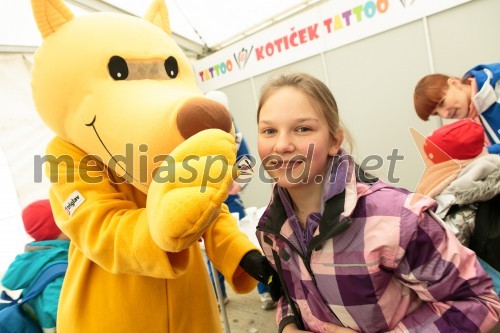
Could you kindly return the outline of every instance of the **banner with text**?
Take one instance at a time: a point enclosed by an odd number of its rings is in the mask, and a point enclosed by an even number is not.
[[[203,91],[214,90],[312,56],[356,41],[470,1],[466,0],[350,0],[338,1],[332,0],[277,24],[197,61],[192,64],[198,82]]]

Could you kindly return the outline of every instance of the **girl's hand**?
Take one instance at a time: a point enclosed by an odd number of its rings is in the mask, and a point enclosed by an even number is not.
[[[325,332],[332,333],[342,333],[357,332],[357,331],[347,328],[335,325],[336,324],[327,324],[327,326],[325,326]]]

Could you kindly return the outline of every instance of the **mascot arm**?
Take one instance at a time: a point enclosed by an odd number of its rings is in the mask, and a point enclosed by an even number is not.
[[[145,208],[138,208],[134,195],[138,191],[129,184],[114,185],[103,168],[90,167],[84,159],[85,153],[73,145],[57,138],[48,145],[46,166],[52,184],[50,194],[51,203],[56,221],[61,230],[70,238],[73,245],[88,258],[109,272],[120,274],[136,274],[160,278],[177,278],[185,272],[189,261],[189,250],[176,253],[166,253],[155,244],[151,237]],[[74,198],[74,206],[68,206]]]
[[[208,227],[216,220],[221,212],[221,205],[227,197],[232,183],[237,174],[234,167],[236,151],[233,135],[217,129],[208,129],[194,135],[176,147],[164,161],[149,188],[146,208],[152,236],[157,245],[164,250],[170,252],[180,252],[199,240]]]
[[[239,266],[241,260],[245,254],[251,251],[259,251],[256,247],[243,232],[239,230],[236,220],[229,212],[225,203],[222,207],[222,211],[217,220],[208,228],[203,236],[206,251],[207,255],[215,266],[225,277],[233,289],[238,293],[248,293],[255,289],[257,282]]]

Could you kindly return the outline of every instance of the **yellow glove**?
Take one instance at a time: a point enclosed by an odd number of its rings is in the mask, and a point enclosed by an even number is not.
[[[210,224],[216,219],[220,212],[220,207],[227,197],[232,183],[237,176],[237,169],[234,165],[236,158],[236,152],[234,136],[221,130],[215,129],[209,129],[200,132],[191,137],[177,147],[165,160],[156,174],[149,188],[146,207],[151,234],[154,241],[162,249],[169,252],[179,252],[188,247],[198,240]]]

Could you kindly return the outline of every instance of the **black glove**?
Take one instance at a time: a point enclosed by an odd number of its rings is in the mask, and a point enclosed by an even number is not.
[[[280,280],[278,274],[271,266],[267,260],[266,259],[266,264],[268,267],[271,273],[268,279],[267,284],[270,290],[270,293],[271,297],[275,302],[279,300],[279,299],[283,294]]]
[[[240,267],[247,273],[255,279],[267,285],[267,281],[269,277],[270,273],[268,267],[265,263],[267,262],[264,256],[257,251],[253,250],[244,255],[239,264]]]
[[[245,254],[239,264],[242,269],[255,279],[261,282],[269,287],[271,296],[274,301],[277,301],[280,297],[282,293],[279,277],[275,270],[271,266],[265,257],[255,250],[253,250]]]

